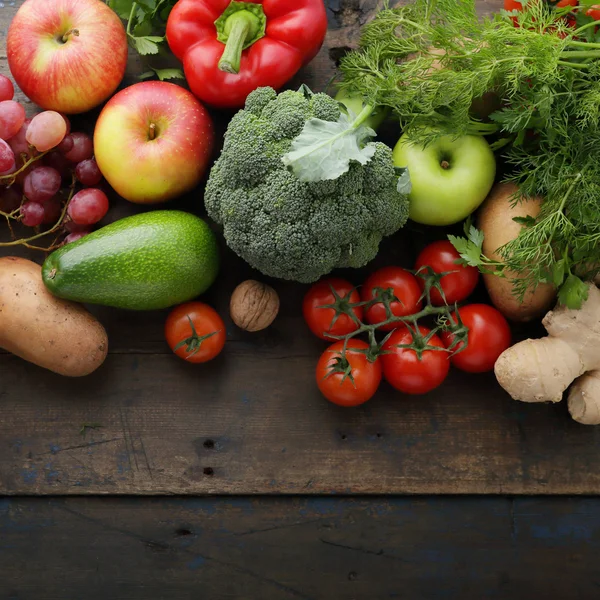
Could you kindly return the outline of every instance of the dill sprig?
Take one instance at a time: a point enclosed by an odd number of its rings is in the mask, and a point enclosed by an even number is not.
[[[474,0],[416,0],[409,5],[381,11],[372,22],[363,28],[359,48],[342,59],[343,86],[349,94],[362,95],[370,105],[391,107],[412,139],[427,144],[443,135],[479,134],[496,136],[510,171],[507,179],[518,183],[522,195],[544,197],[540,215],[514,240],[499,250],[505,273],[513,272],[521,276],[515,281],[515,292],[522,297],[527,289],[549,281],[562,288],[559,299],[570,306],[578,306],[586,293],[580,280],[593,278],[600,268],[600,134],[600,44],[590,18],[578,14],[576,30],[563,19],[570,9],[551,10],[544,1],[525,0],[523,12],[499,14],[482,19],[477,16]],[[473,114],[474,102],[490,92],[497,95],[500,107],[485,122]],[[486,259],[482,255],[479,266],[486,267]],[[473,262],[473,248],[468,258]]]

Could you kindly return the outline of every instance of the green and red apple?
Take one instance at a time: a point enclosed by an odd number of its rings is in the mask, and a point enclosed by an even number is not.
[[[7,55],[10,70],[17,84],[32,101],[44,109],[70,114],[85,112],[99,105],[114,93],[125,73],[128,49],[125,29],[117,14],[100,0],[26,0],[19,9],[10,25],[7,36]]]
[[[94,134],[94,148],[96,161],[103,175],[117,193],[131,202],[142,204],[152,204],[167,201],[190,191],[199,183],[207,168],[211,157],[214,140],[214,128],[208,112],[190,92],[175,84],[158,81],[137,83],[117,93],[104,107],[97,121]]]
[[[425,147],[414,143],[404,134],[393,150],[394,163],[398,167],[408,168],[412,188],[409,195],[410,207],[409,217],[415,222],[427,225],[441,226],[454,224],[464,219],[478,208],[490,191],[494,182],[496,171],[496,162],[493,152],[485,139],[480,136],[467,135],[460,137],[444,136]]]

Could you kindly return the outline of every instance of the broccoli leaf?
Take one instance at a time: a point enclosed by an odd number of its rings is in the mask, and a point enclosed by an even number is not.
[[[407,167],[396,167],[395,170],[398,177],[397,190],[400,194],[407,195],[411,194],[412,188],[412,184],[409,171]]]
[[[375,136],[375,132],[370,128],[363,125],[356,127],[348,115],[342,113],[336,123],[315,118],[310,119],[305,123],[302,133],[292,142],[291,151],[282,157],[283,163],[292,169],[295,175],[302,181],[313,181],[333,180],[348,172],[351,160],[355,160],[364,165],[373,157],[376,149],[372,146],[364,146],[368,139]]]

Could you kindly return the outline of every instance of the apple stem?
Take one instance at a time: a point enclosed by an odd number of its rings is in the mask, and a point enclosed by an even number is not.
[[[74,28],[69,30],[64,34],[62,38],[62,42],[65,43],[72,37],[70,36],[79,36],[79,30],[76,28]]]
[[[156,125],[153,123],[151,123],[149,127],[149,132],[148,134],[149,140],[154,140],[156,136]]]
[[[441,167],[444,169],[448,169],[450,166],[449,162],[445,160],[442,160],[441,163]]]

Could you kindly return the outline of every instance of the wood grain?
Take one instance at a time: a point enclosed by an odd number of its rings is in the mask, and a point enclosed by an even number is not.
[[[600,441],[600,430],[575,424],[568,417],[565,406],[530,406],[512,402],[491,376],[468,376],[455,371],[441,389],[423,398],[405,397],[384,386],[373,401],[358,410],[343,410],[328,404],[317,394],[313,370],[324,345],[309,334],[300,317],[301,298],[308,287],[267,280],[281,294],[281,312],[272,328],[257,334],[242,333],[226,318],[228,339],[225,353],[211,365],[190,366],[173,357],[163,341],[164,312],[140,313],[94,308],[110,334],[110,356],[102,369],[86,379],[70,380],[48,373],[7,354],[0,355],[0,494],[199,494],[470,493],[579,494],[600,492],[600,464],[594,453]],[[373,14],[376,0],[330,0],[328,4],[331,29],[321,55],[291,85],[305,79],[314,89],[323,89],[334,69],[333,59],[356,39],[356,28]],[[380,256],[370,269],[389,264],[410,266],[419,249],[433,237],[444,233],[409,226],[384,244]],[[230,292],[243,278],[262,278],[224,247],[222,276],[205,298],[226,316]],[[201,191],[170,205],[203,214]],[[21,1],[0,6],[0,31],[4,32]],[[111,210],[111,220],[140,210],[120,200]],[[501,0],[478,3],[483,14],[499,8]],[[359,284],[367,271],[341,273]],[[540,332],[528,329],[515,329],[515,339]],[[127,83],[132,83],[140,65],[132,61]],[[92,116],[79,119],[76,125],[92,129]],[[226,116],[213,112],[222,130]],[[0,57],[0,70],[7,74],[6,59]]]
[[[253,499],[214,498],[188,499],[97,498],[39,499],[0,500],[0,600],[63,600],[70,598],[93,600],[188,600],[195,597],[216,600],[390,600],[466,600],[597,599],[600,576],[596,567],[600,544],[600,499],[551,499],[465,498],[352,500],[335,498]]]

